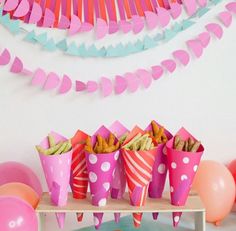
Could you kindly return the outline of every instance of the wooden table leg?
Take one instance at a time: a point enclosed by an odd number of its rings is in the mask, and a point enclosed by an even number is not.
[[[205,231],[205,211],[200,211],[202,212],[195,212],[195,231]]]
[[[38,231],[44,231],[45,223],[46,214],[44,213],[37,213],[38,219]]]

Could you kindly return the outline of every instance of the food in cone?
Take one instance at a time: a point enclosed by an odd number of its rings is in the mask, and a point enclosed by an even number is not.
[[[119,159],[118,159],[116,167],[115,172],[111,186],[111,197],[114,199],[122,199],[123,196],[125,192],[126,184],[126,179],[123,160],[122,155],[119,155]],[[123,126],[119,121],[115,121],[109,128],[110,131],[116,136],[120,143],[120,145],[122,145],[126,138],[128,134],[128,129]],[[120,213],[115,213],[114,215],[115,219],[115,222],[118,223],[120,219]]]
[[[122,155],[124,159],[124,164],[126,176],[129,192],[130,201],[131,205],[136,206],[143,206],[146,200],[148,191],[148,187],[152,176],[152,172],[155,159],[157,152],[157,143],[153,137],[136,126],[129,134],[124,142],[122,146]],[[142,217],[142,213],[133,213],[134,226],[138,228],[141,224]]]
[[[171,200],[171,204],[177,206],[184,206],[188,197],[192,184],[204,150],[204,148],[201,143],[192,136],[189,132],[183,128],[178,131],[176,136],[167,142],[166,146],[167,150],[167,159],[169,172],[170,192]],[[182,212],[173,212],[173,224],[175,227],[178,225]]]
[[[164,128],[165,127],[159,125],[156,121],[152,121],[149,125],[145,130],[146,132],[147,130],[149,134],[154,137],[154,138],[158,144],[157,150],[157,154],[155,160],[152,173],[152,179],[149,185],[148,191],[149,193],[149,197],[152,198],[161,198],[164,190],[166,180],[167,170],[167,159],[165,147],[166,142],[172,138],[172,137],[171,133]],[[158,213],[153,213],[153,219],[157,220],[158,214]]]
[[[103,125],[92,137],[88,137],[86,141],[85,151],[87,167],[89,176],[89,181],[90,189],[92,200],[92,204],[95,206],[105,206],[110,192],[110,188],[113,178],[116,166],[117,161],[119,157],[119,150],[120,144],[116,137],[106,128]],[[102,223],[103,213],[94,213],[94,220],[95,228],[99,229]]]
[[[65,206],[67,202],[68,195],[68,191],[70,179],[70,174],[72,154],[72,148],[71,141],[60,135],[54,132],[51,132],[48,137],[44,138],[40,145],[37,145],[36,148],[38,150],[41,162],[51,198],[52,203],[57,206]],[[58,223],[60,228],[64,228],[65,213],[56,213]]]
[[[85,199],[87,194],[88,184],[88,175],[85,156],[85,152],[84,149],[86,140],[88,136],[88,135],[83,132],[79,130],[78,130],[74,136],[71,140],[72,145],[73,149],[72,157],[71,172],[71,178],[70,183],[74,199]],[[77,213],[77,218],[78,222],[81,222],[83,218],[83,213]]]

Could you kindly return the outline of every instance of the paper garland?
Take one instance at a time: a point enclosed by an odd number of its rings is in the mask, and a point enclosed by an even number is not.
[[[86,47],[84,43],[78,46],[77,46],[75,42],[68,44],[68,40],[64,39],[57,42],[52,38],[49,38],[46,32],[37,35],[34,30],[27,33],[24,39],[25,40],[32,43],[37,43],[41,45],[44,49],[50,51],[54,51],[58,49],[69,55],[85,57],[117,57],[126,56],[146,50],[153,48],[161,44],[161,42],[166,42],[172,39],[179,33],[185,30],[195,24],[194,18],[201,17],[218,3],[223,0],[219,0],[215,1],[214,0],[207,4],[204,8],[199,8],[194,15],[184,20],[180,23],[175,23],[171,29],[165,29],[162,33],[158,33],[152,37],[146,35],[143,40],[139,40],[134,43],[129,42],[125,44],[120,43],[114,46],[111,45],[107,47],[98,48],[94,45],[89,46],[91,47]],[[25,29],[21,28],[19,21],[10,19],[9,15],[2,16],[0,11],[0,23],[14,33],[18,33],[21,31],[26,32]]]
[[[142,69],[140,69],[133,73],[127,73],[122,76],[116,76],[114,80],[104,77],[102,77],[100,82],[92,81],[85,83],[76,79],[76,92],[86,92],[91,93],[100,90],[103,96],[106,97],[111,95],[113,91],[118,95],[126,91],[127,90],[131,92],[136,92],[140,86],[147,88],[151,85],[152,81],[158,79],[163,76],[164,71],[168,71],[172,73],[176,68],[176,62],[180,62],[185,66],[189,63],[190,57],[189,53],[185,50],[177,50],[172,53],[174,59],[163,60],[160,65],[153,66],[151,71]],[[58,93],[63,94],[69,92],[72,88],[72,82],[69,76],[64,75],[62,81],[57,74],[53,73],[46,74],[44,70],[38,68],[35,72],[25,69],[21,60],[16,56],[10,70],[12,73],[24,74],[32,77],[32,85],[37,85],[45,89],[50,89],[59,88]],[[210,41],[210,34],[213,34],[216,38],[221,39],[223,32],[222,27],[216,23],[209,23],[205,26],[206,30],[193,39],[186,41],[187,46],[194,55],[195,57],[200,58]],[[231,23],[232,13],[236,14],[236,1],[226,4],[226,11],[227,15],[231,15],[227,19],[221,20],[222,11],[218,16],[218,19],[227,27],[229,27]],[[7,49],[4,49],[0,55],[0,65],[7,65],[10,61],[11,55]]]
[[[60,29],[68,29],[68,34],[71,35],[81,32],[90,31],[95,25],[96,29],[96,38],[99,39],[103,38],[107,33],[112,34],[118,31],[123,31],[125,34],[132,30],[135,35],[142,31],[146,23],[148,28],[152,30],[158,26],[165,27],[169,24],[171,17],[175,19],[179,17],[184,6],[189,16],[192,16],[196,11],[198,6],[202,7],[206,5],[207,0],[197,1],[199,0],[185,0],[182,7],[179,1],[171,0],[166,6],[161,0],[149,2],[148,0],[140,0],[141,4],[137,4],[140,1],[130,0],[127,2],[123,0],[97,1],[99,0],[83,0],[83,13],[82,8],[81,0],[73,0],[73,10],[71,6],[71,1],[61,0],[52,0],[50,5],[48,4],[44,5],[44,0],[40,4],[36,2],[27,0],[6,0],[3,6],[4,13],[9,12],[11,13],[11,18],[16,19],[18,18],[22,20],[26,23],[32,23],[42,27],[56,27]],[[150,8],[145,3],[149,3]],[[115,15],[117,11],[119,15]]]

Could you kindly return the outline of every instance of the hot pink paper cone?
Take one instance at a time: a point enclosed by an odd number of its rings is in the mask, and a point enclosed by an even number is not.
[[[122,199],[125,192],[126,184],[126,179],[124,167],[123,158],[121,154],[120,152],[120,154],[117,163],[113,180],[111,186],[111,197],[114,199]],[[122,125],[119,121],[115,121],[109,128],[109,130],[117,137],[118,141],[124,134],[129,132],[129,130]],[[118,223],[119,223],[120,219],[120,213],[114,213],[115,222]]]
[[[152,179],[149,185],[148,191],[149,193],[149,197],[152,198],[162,198],[162,194],[164,190],[166,180],[167,170],[167,157],[166,152],[165,145],[164,143],[162,144],[158,144],[157,151],[157,153],[153,167],[152,175]],[[167,130],[166,131],[166,128],[164,132],[167,137],[168,141],[169,140],[173,137],[171,133]],[[144,130],[147,131],[152,131],[152,127],[151,122],[148,127]],[[158,215],[158,213],[153,213],[153,219],[157,221]],[[155,121],[158,126],[162,128],[162,126]]]
[[[188,197],[191,186],[202,156],[204,148],[201,144],[197,152],[192,152],[178,151],[173,148],[174,138],[167,142],[166,146],[167,150],[167,158],[169,173],[170,190],[171,200],[171,204],[177,206],[184,206]],[[190,137],[196,141],[194,137],[183,128],[181,128],[177,134],[180,135],[183,140],[187,140]],[[182,212],[173,212],[173,224],[175,228],[178,225]]]
[[[88,175],[85,156],[84,148],[85,146],[85,142],[88,136],[88,135],[83,132],[79,130],[78,130],[74,136],[71,140],[72,145],[73,149],[72,159],[71,170],[71,178],[70,183],[74,199],[85,199],[87,195],[88,183]],[[77,213],[77,219],[80,223],[83,219],[83,213]]]
[[[131,205],[136,206],[144,206],[147,197],[148,191],[148,186],[150,182],[152,175],[153,167],[154,163],[157,153],[157,148],[147,151],[133,151],[122,149],[122,155],[124,159],[124,164],[129,192],[130,201]],[[142,130],[136,126],[130,133],[127,138],[124,144],[128,143],[129,141],[139,133],[144,134]],[[140,227],[142,218],[142,213],[133,213],[133,217],[134,225],[136,228]]]
[[[110,192],[110,189],[114,174],[116,166],[117,161],[119,157],[119,150],[111,153],[102,153],[96,154],[85,152],[86,158],[87,167],[89,176],[89,181],[92,200],[92,204],[95,206],[105,206]],[[108,138],[110,133],[108,129],[103,126],[91,137],[93,146],[96,142],[96,135],[99,134],[104,138]],[[94,219],[95,229],[99,229],[102,223],[103,213],[94,213]]]
[[[48,187],[51,197],[51,201],[54,205],[61,206],[65,206],[67,203],[68,194],[68,190],[70,179],[70,174],[72,154],[72,150],[68,152],[60,155],[49,155],[49,156],[39,153],[39,155]],[[65,213],[56,213],[57,218],[59,227],[63,228],[65,217]],[[56,142],[64,141],[69,140],[64,137],[52,131],[51,134],[55,139]],[[46,137],[40,144],[41,147],[48,150],[49,146],[48,137]]]

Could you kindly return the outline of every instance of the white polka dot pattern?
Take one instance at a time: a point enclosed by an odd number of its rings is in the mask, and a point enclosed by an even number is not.
[[[92,183],[95,183],[97,180],[97,176],[94,172],[90,172],[89,174],[89,178]]]
[[[103,164],[102,162],[101,169],[104,173],[105,172],[109,171],[111,166],[109,162],[104,162]]]

